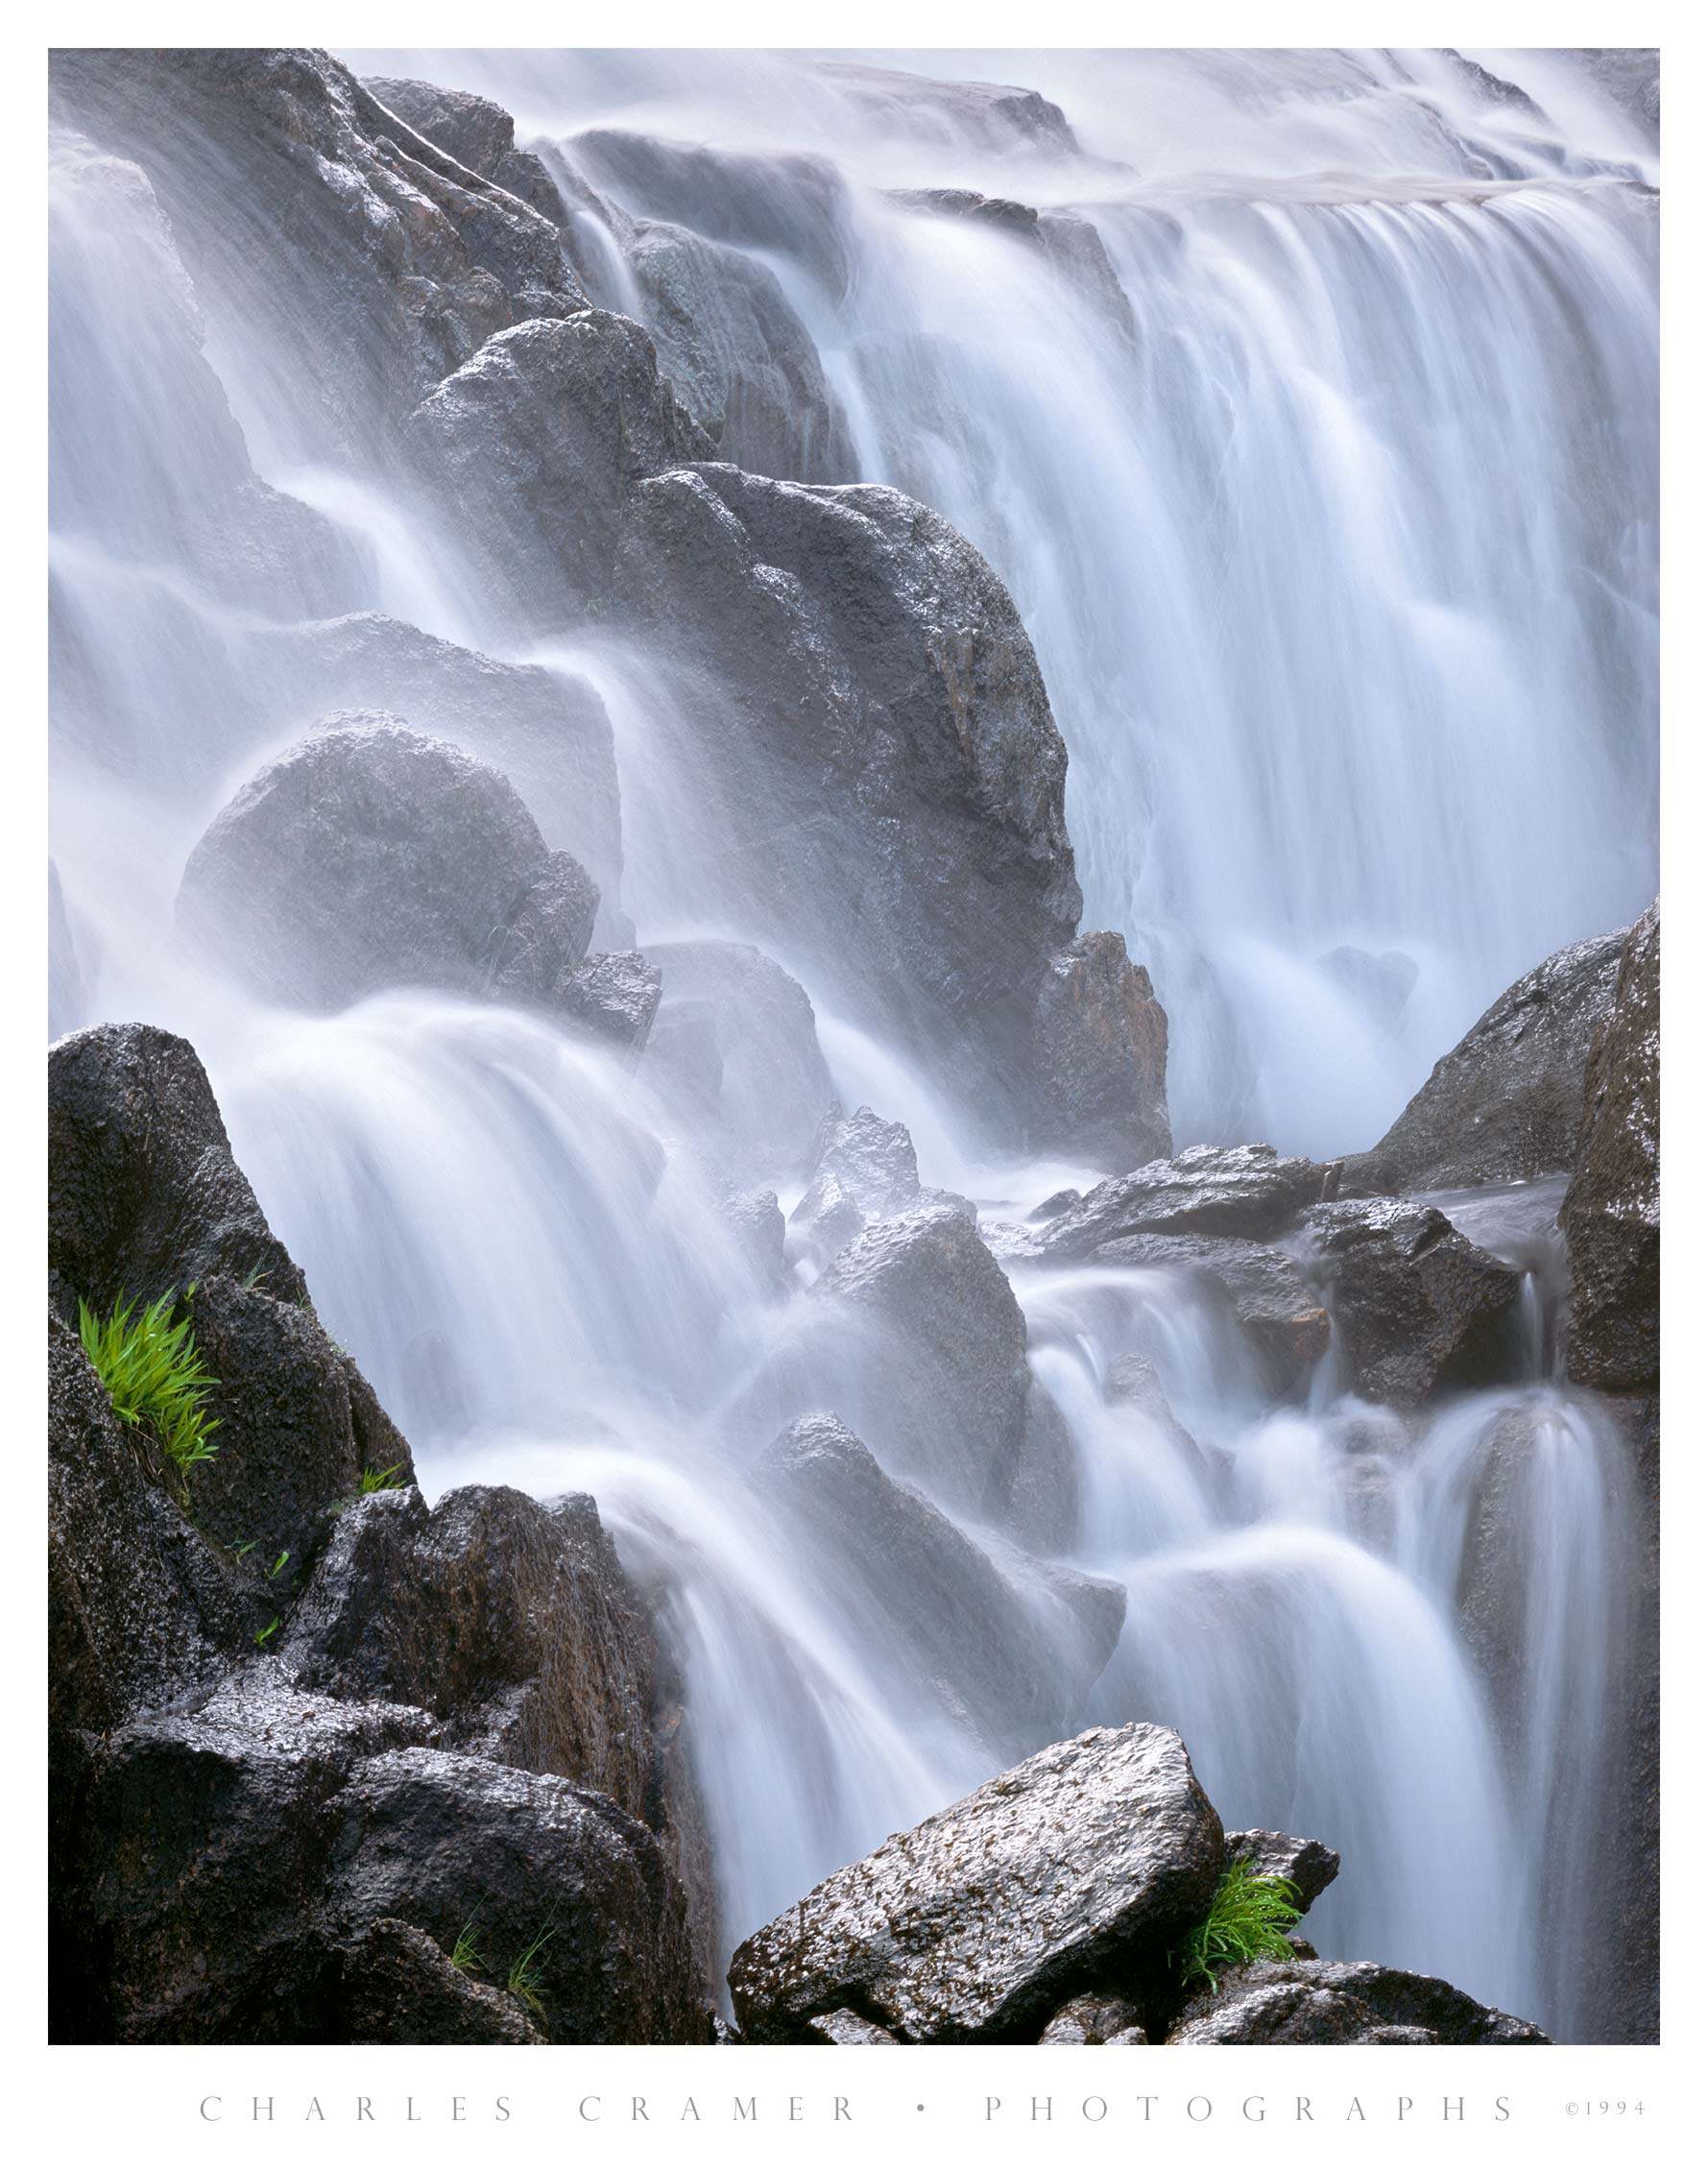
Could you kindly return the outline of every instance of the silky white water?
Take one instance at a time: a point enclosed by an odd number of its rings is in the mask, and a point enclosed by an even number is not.
[[[830,161],[842,186],[834,259],[758,250],[784,285],[845,407],[860,473],[922,495],[980,543],[1013,590],[1071,752],[1068,811],[1091,926],[1121,928],[1169,1011],[1175,1139],[1254,1136],[1324,1155],[1370,1145],[1485,1001],[1554,946],[1632,919],[1655,887],[1653,151],[1596,86],[1552,60],[1519,80],[1559,121],[1531,121],[1435,56],[1172,55],[902,58],[949,77],[1033,83],[1063,104],[1081,148],[1000,139],[948,102],[790,56],[350,55],[358,67],[491,91],[565,162],[592,124]],[[259,1009],[177,944],[171,907],[186,852],[238,784],[311,721],[232,702],[253,628],[357,606],[596,685],[613,718],[624,813],[623,905],[646,941],[742,929],[739,895],[707,900],[692,767],[696,727],[655,659],[583,624],[522,646],[443,537],[424,533],[324,437],[310,388],[280,381],[206,296],[208,356],[263,475],[333,518],[349,555],[316,597],[234,593],[187,548],[206,421],[145,334],[180,299],[104,251],[68,180],[56,194],[55,842],[93,1020],[141,1017],[186,1033],[206,1062],[240,1161],[337,1335],[410,1438],[429,1491],[472,1481],[592,1491],[678,1653],[731,1941],[1007,1760],[874,1627],[893,1592],[817,1587],[747,1467],[796,1414],[833,1407],[879,1452],[908,1383],[819,1306],[759,1287],[718,1214],[716,1159],[691,1106],[546,1020],[403,988],[329,1019]],[[1594,1790],[1618,1710],[1631,1511],[1611,1420],[1549,1379],[1550,1210],[1513,1251],[1538,1275],[1531,1374],[1412,1422],[1338,1398],[1327,1370],[1302,1405],[1273,1408],[1225,1323],[1173,1275],[1009,1259],[1039,1380],[1071,1430],[1082,1495],[1072,1563],[1124,1586],[1127,1623],[1076,1721],[1177,1724],[1224,1820],[1321,1837],[1346,1865],[1308,1925],[1320,1950],[1417,1966],[1570,2035],[1588,1952],[1541,1901],[1592,1860],[1605,1806]],[[910,1124],[924,1179],[974,1196],[994,1235],[1084,1169],[989,1164],[976,1128],[847,1001],[834,956],[781,957],[810,992],[838,1092]],[[1002,228],[902,208],[886,190],[964,187],[1080,214],[1113,277],[1092,282]],[[1042,1566],[984,1534],[1046,1642],[1065,1633]],[[1416,967],[1396,1007],[1323,959],[1348,947]],[[1117,1364],[1150,1359],[1177,1424],[1108,1394]],[[622,255],[581,213],[577,263]],[[1498,1248],[1524,1201],[1504,1200],[1478,1238]],[[91,457],[92,416],[127,457]],[[774,1168],[786,1209],[801,1170]]]

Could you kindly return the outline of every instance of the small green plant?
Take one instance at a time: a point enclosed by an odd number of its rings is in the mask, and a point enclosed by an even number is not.
[[[523,2000],[538,2016],[543,2016],[543,2007],[540,1992],[543,1975],[543,1951],[555,1935],[555,1928],[548,1925],[518,1954],[512,1964],[507,1984],[510,1992]]]
[[[265,1571],[265,1578],[270,1581],[277,1579],[290,1557],[290,1553],[288,1549],[281,1551],[271,1567]]]
[[[186,1291],[184,1315],[175,1320],[176,1291],[169,1291],[139,1312],[134,1299],[120,1302],[104,1321],[80,1298],[79,1318],[83,1346],[107,1389],[119,1420],[143,1431],[164,1454],[183,1497],[191,1470],[217,1456],[211,1435],[218,1426],[207,1414],[208,1394],[221,1383],[204,1368],[196,1346],[187,1306],[194,1287]]]
[[[1294,1956],[1286,1937],[1302,1917],[1297,1889],[1287,1878],[1258,1873],[1248,1861],[1237,1860],[1223,1871],[1207,1916],[1187,1940],[1182,1955],[1184,1983],[1190,1986],[1201,1979],[1216,1989],[1217,1970],[1261,1959],[1283,1959]]]
[[[471,1974],[480,1967],[482,1961],[475,1934],[474,1917],[470,1917],[459,1932],[451,1955],[451,1965],[462,1973]]]
[[[280,1626],[279,1616],[275,1616],[266,1626],[255,1632],[254,1640],[256,1647],[263,1647]]]
[[[390,1488],[399,1488],[395,1481],[403,1465],[400,1461],[383,1470],[376,1470],[370,1465],[362,1470],[359,1483],[360,1494],[365,1497]]]
[[[253,1538],[230,1548],[234,1557],[244,1558],[253,1550],[259,1542],[258,1538]]]

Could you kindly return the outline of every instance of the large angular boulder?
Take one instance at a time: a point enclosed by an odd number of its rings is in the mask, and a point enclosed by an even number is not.
[[[1591,1048],[1584,1079],[1581,1128],[1560,1220],[1567,1242],[1572,1287],[1566,1339],[1567,1368],[1572,1379],[1610,1393],[1651,1393],[1659,1379],[1660,1137],[1659,1083],[1660,926],[1658,902],[1633,926],[1621,950],[1612,1002]]]
[[[396,1918],[380,1918],[363,1931],[344,1956],[340,1992],[344,2037],[353,2044],[408,2044],[543,2043],[545,2036],[523,1999],[475,1979],[424,1932]]]
[[[1053,1257],[1083,1258],[1119,1239],[1146,1234],[1228,1236],[1264,1242],[1291,1226],[1309,1204],[1322,1196],[1323,1169],[1305,1158],[1281,1156],[1267,1144],[1234,1146],[1194,1145],[1171,1160],[1157,1159],[1098,1184],[1048,1223],[1041,1240],[1046,1254]]]
[[[1157,1725],[1090,1731],[1049,1748],[830,1878],[736,1950],[729,1977],[736,2014],[746,2036],[760,2042],[795,2039],[812,2015],[851,2006],[913,2042],[1021,2039],[1072,1995],[1161,1950],[1208,1908],[1222,1866],[1223,1833],[1178,1736]]]
[[[1021,1522],[1022,1532],[1046,1542],[1071,1530],[1075,1497],[1071,1452],[1046,1395],[1034,1385],[1026,1363],[1026,1322],[1007,1280],[972,1221],[956,1210],[928,1202],[896,1218],[873,1223],[836,1254],[811,1290],[813,1303],[838,1309],[837,1329],[849,1337],[850,1361],[861,1383],[858,1422],[889,1467],[917,1482],[950,1509],[990,1523],[1015,1523],[1017,1503],[1033,1492],[1033,1462],[1041,1458],[1048,1466],[1037,1488],[1051,1498],[1059,1528],[1048,1534]]]
[[[252,779],[215,819],[188,857],[179,900],[179,922],[268,999],[316,1009],[339,1008],[385,988],[413,984],[549,1003],[585,957],[599,898],[591,878],[568,854],[549,852],[520,796],[500,773],[383,713],[345,711],[325,719],[321,727]]]
[[[1571,1168],[1584,1109],[1584,1073],[1592,1042],[1611,1008],[1624,936],[1615,933],[1569,945],[1519,979],[1499,998],[1444,1058],[1374,1149],[1342,1163],[1342,1189],[1412,1193],[1513,1181]]]
[[[1523,1276],[1465,1239],[1436,1208],[1409,1199],[1335,1200],[1312,1207],[1306,1217],[1306,1236],[1313,1248],[1312,1268],[1326,1290],[1345,1386],[1362,1397],[1402,1407],[1416,1407],[1442,1386],[1487,1385],[1511,1374],[1513,1353],[1511,1317]]]
[[[1098,1246],[1092,1255],[1098,1262],[1184,1274],[1218,1292],[1246,1338],[1265,1389],[1280,1397],[1299,1392],[1330,1344],[1329,1316],[1319,1295],[1311,1289],[1296,1260],[1278,1248],[1237,1237],[1149,1234],[1121,1237]]]
[[[1545,2043],[1549,2038],[1531,2024],[1481,2004],[1443,1981],[1375,1964],[1296,1959],[1256,1962],[1222,1974],[1215,1990],[1191,2001],[1167,2038],[1170,2045],[1236,2044],[1434,2043],[1457,2046]]]
[[[820,1044],[813,1003],[801,984],[763,952],[749,944],[709,938],[650,944],[647,954],[664,976],[659,1031],[668,1031],[672,1018],[691,1012],[696,1027],[692,1049],[686,1047],[668,1067],[679,1078],[690,1072],[703,1080],[701,1097],[718,1125],[728,1164],[741,1179],[792,1174],[805,1163],[835,1094]]]
[[[781,1512],[819,1562],[818,1586],[848,1614],[855,1633],[911,1683],[925,1682],[934,1699],[974,1724],[994,1753],[1006,1759],[1059,1737],[1077,1721],[1087,1692],[1113,1653],[1126,1611],[1123,1587],[1067,1568],[1004,1574],[1002,1564],[913,1488],[890,1479],[861,1441],[832,1414],[801,1418],[758,1458],[748,1478],[753,1489]]]
[[[195,277],[258,354],[320,398],[322,426],[337,434],[359,463],[371,457],[375,422],[397,418],[497,331],[525,321],[565,316],[584,302],[551,221],[417,132],[327,54],[301,48],[64,49],[55,54],[50,84],[57,108],[101,141],[141,163],[156,189]],[[205,185],[215,164],[223,185]]]
[[[363,87],[390,112],[466,169],[499,187],[556,222],[563,205],[546,167],[537,154],[517,148],[514,117],[496,102],[475,93],[447,88],[412,79],[376,77],[362,79]]]
[[[1050,960],[1040,983],[1037,1006],[1036,1113],[1031,1141],[1040,1151],[1061,1150],[1111,1169],[1125,1169],[1170,1153],[1172,1145],[1166,1091],[1167,1023],[1144,968],[1130,962],[1123,938],[1116,932],[1083,934]]]

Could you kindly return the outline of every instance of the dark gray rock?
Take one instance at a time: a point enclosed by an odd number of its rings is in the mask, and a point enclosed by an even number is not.
[[[323,421],[361,461],[370,455],[374,422],[403,414],[495,332],[529,320],[566,316],[584,303],[551,221],[416,132],[327,54],[301,49],[65,49],[55,55],[51,87],[60,111],[148,171],[195,278],[281,374],[318,393]]]
[[[789,1228],[820,1263],[826,1263],[874,1221],[906,1212],[920,1203],[923,1195],[912,1140],[904,1124],[885,1121],[865,1105],[848,1116],[837,1102],[824,1114],[815,1137],[809,1183],[789,1218]]]
[[[721,721],[689,748],[706,809],[706,842],[690,870],[709,904],[796,955],[833,955],[853,965],[848,1000],[991,1117],[1007,1137],[1066,1124],[1038,1068],[1038,1019],[1045,973],[1074,938],[1080,900],[1061,809],[1066,760],[1028,639],[1007,594],[978,553],[935,515],[886,488],[808,489],[705,465],[653,476],[636,487],[620,568],[627,603],[676,655],[686,709],[712,704]],[[852,952],[845,934],[852,915],[864,937]]]
[[[388,110],[467,170],[492,182],[556,223],[564,211],[559,195],[541,157],[516,146],[514,117],[494,102],[475,93],[450,89],[410,79],[364,78],[362,86]]]
[[[430,1936],[401,1920],[383,1918],[367,1926],[344,1957],[340,1993],[343,2038],[356,2044],[540,2043],[546,2038],[522,2001],[460,1970]]]
[[[1311,1208],[1305,1220],[1313,1252],[1312,1269],[1325,1287],[1344,1385],[1365,1398],[1404,1408],[1420,1405],[1440,1387],[1491,1384],[1511,1374],[1510,1318],[1523,1277],[1462,1237],[1437,1209],[1409,1199],[1339,1200]]]
[[[832,1415],[803,1417],[759,1457],[749,1475],[755,1491],[783,1512],[818,1560],[817,1585],[868,1647],[880,1652],[909,1682],[924,1682],[945,1706],[972,1723],[996,1754],[1010,1758],[1061,1734],[1078,1719],[1086,1694],[1113,1653],[1126,1611],[1124,1588],[1062,1567],[1028,1590],[1003,1573],[998,1561],[913,1488],[890,1480],[861,1441]]]
[[[1093,1992],[1071,1999],[1052,2017],[1038,2039],[1042,2046],[1143,2045],[1147,2039],[1139,2009],[1121,1997]]]
[[[912,2042],[1022,2039],[1069,1998],[1167,1943],[1208,1906],[1221,1867],[1223,1834],[1177,1735],[1153,1725],[1091,1730],[1037,1755],[834,1875],[738,1948],[731,1966],[731,1991],[744,2034],[755,2040],[793,2040],[813,2014],[852,2005]]]
[[[1082,1193],[1071,1188],[1066,1188],[1050,1194],[1027,1215],[1028,1223],[1037,1224],[1054,1220],[1080,1201]]]
[[[188,857],[178,904],[179,922],[267,998],[312,1008],[338,1008],[388,987],[413,984],[549,1004],[585,954],[599,898],[591,879],[567,854],[550,854],[519,795],[500,773],[383,713],[345,711],[324,719],[321,727],[252,779],[215,819]]]
[[[1622,945],[1613,999],[1588,1055],[1576,1152],[1559,1220],[1567,1241],[1572,1285],[1566,1338],[1567,1369],[1572,1379],[1610,1393],[1652,1393],[1659,1381],[1660,1140],[1659,1070],[1660,993],[1660,925],[1658,902],[1635,924]]]
[[[815,1303],[835,1304],[859,1338],[887,1418],[878,1445],[888,1466],[919,1482],[950,1508],[994,1523],[1005,1522],[1026,1460],[1034,1389],[1026,1362],[1026,1323],[1005,1276],[970,1221],[951,1210],[929,1204],[867,1228],[834,1257],[810,1292]]]
[[[48,1055],[49,1266],[51,1299],[60,1315],[75,1329],[80,1295],[103,1315],[127,1297],[146,1301],[219,1274],[255,1282],[278,1299],[302,1305],[307,1293],[301,1274],[271,1231],[246,1177],[238,1169],[206,1074],[190,1043],[152,1025],[128,1024],[97,1025],[58,1042]]]
[[[1281,1397],[1300,1391],[1329,1345],[1329,1317],[1320,1298],[1310,1287],[1295,1261],[1283,1251],[1242,1239],[1193,1235],[1141,1235],[1120,1238],[1099,1246],[1093,1255],[1098,1262],[1188,1273],[1220,1292],[1249,1343],[1267,1391]]]
[[[1339,1874],[1340,1859],[1338,1853],[1316,1841],[1303,1841],[1268,1829],[1227,1833],[1223,1866],[1245,1861],[1256,1874],[1284,1878],[1294,1887],[1295,1902],[1303,1914]]]
[[[1167,2039],[1170,2045],[1211,2044],[1433,2042],[1456,2046],[1545,2043],[1549,2038],[1531,2024],[1479,2004],[1441,1980],[1373,1964],[1297,1960],[1258,1962],[1223,1974],[1215,1990],[1191,2003]]]
[[[1611,1005],[1623,936],[1615,934],[1575,944],[1555,953],[1509,987],[1436,1067],[1377,1146],[1342,1164],[1341,1188],[1392,1193],[1427,1191],[1517,1180],[1571,1167],[1583,1110],[1583,1077],[1592,1039]]]
[[[1167,1024],[1145,969],[1130,962],[1120,934],[1086,933],[1050,960],[1041,981],[1037,1014],[1037,1117],[1032,1135],[1037,1149],[1077,1153],[1100,1166],[1121,1169],[1170,1153],[1172,1145],[1166,1092]]]
[[[704,939],[655,944],[646,952],[663,975],[663,995],[657,1031],[667,1025],[673,1010],[689,1003],[710,1031],[710,1048],[698,1058],[708,1078],[715,1058],[716,1083],[711,1104],[733,1166],[753,1175],[792,1173],[806,1161],[834,1093],[819,1041],[813,1005],[801,984],[764,952],[749,944]]]
[[[558,977],[552,991],[553,1004],[580,1026],[637,1062],[645,1049],[662,998],[662,976],[658,967],[639,952],[627,951],[594,954]]]
[[[1143,1234],[1228,1235],[1263,1242],[1286,1230],[1322,1192],[1323,1169],[1307,1159],[1283,1157],[1265,1144],[1235,1146],[1194,1145],[1171,1160],[1156,1160],[1096,1185],[1047,1227],[1042,1240],[1047,1255],[1081,1259],[1119,1238]]]
[[[77,952],[58,869],[50,856],[48,867],[49,1000],[49,1038],[58,1039],[84,1024],[89,994]]]
[[[421,487],[454,522],[475,573],[518,624],[541,632],[560,629],[576,606],[611,595],[618,542],[631,498],[640,479],[667,467],[709,456],[713,447],[658,370],[655,349],[644,329],[624,316],[585,309],[564,319],[523,323],[495,336],[434,389],[408,419],[401,437]]]
[[[585,1792],[563,1780],[423,1748],[407,1748],[363,1762],[339,1798],[334,1862],[326,1898],[327,1918],[353,1931],[376,1918],[401,1918],[424,1930],[445,1950],[472,1919],[488,1964],[501,1980],[533,1949],[534,2015],[550,2040],[581,2043],[686,2043],[710,2039],[709,2018],[691,1951],[681,1893],[652,1832],[600,1795]]]

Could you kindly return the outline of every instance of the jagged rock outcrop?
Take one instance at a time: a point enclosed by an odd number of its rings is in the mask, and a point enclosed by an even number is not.
[[[302,49],[173,48],[57,51],[50,79],[56,107],[144,167],[159,194],[198,286],[214,293],[255,350],[320,397],[322,424],[340,434],[359,464],[368,457],[374,422],[402,415],[496,332],[526,321],[569,316],[585,302],[549,219],[418,133],[326,53]],[[186,137],[200,153],[187,166],[178,156]],[[209,190],[204,178],[211,163],[224,184]]]
[[[788,1219],[791,1235],[820,1266],[827,1263],[865,1229],[877,1221],[928,1207],[953,1213],[976,1225],[976,1211],[970,1200],[920,1183],[913,1142],[904,1124],[885,1121],[865,1105],[849,1115],[834,1101],[821,1118],[811,1149],[808,1185]]]
[[[569,854],[549,853],[530,813],[506,777],[394,716],[349,711],[325,719],[319,729],[252,779],[215,819],[189,856],[179,900],[179,922],[268,999],[310,1008],[339,1008],[386,988],[415,984],[565,1007],[562,988],[584,960],[598,904],[596,884]]]
[[[1408,1193],[1510,1181],[1571,1168],[1584,1107],[1583,1078],[1592,1042],[1611,1007],[1624,936],[1617,933],[1569,945],[1508,987],[1444,1058],[1375,1148],[1341,1163],[1342,1190]]]
[[[755,2041],[787,2041],[815,2014],[849,2006],[914,2042],[1022,2039],[1070,1997],[1189,1927],[1208,1906],[1221,1869],[1223,1834],[1178,1736],[1153,1724],[1089,1731],[1045,1750],[827,1880],[739,1947],[731,1965],[731,1991],[742,2031]]]
[[[363,78],[363,87],[390,111],[469,171],[497,185],[556,223],[562,212],[561,199],[544,164],[538,155],[516,147],[514,117],[495,102],[478,94],[445,87],[411,79]]]
[[[856,1420],[888,1467],[917,1482],[950,1509],[1002,1526],[1047,1548],[1071,1534],[1077,1508],[1071,1446],[1058,1414],[1026,1367],[1026,1323],[1008,1281],[969,1218],[955,1209],[927,1203],[899,1217],[873,1223],[836,1254],[811,1290],[814,1303],[838,1307],[837,1328],[869,1383]]]
[[[863,1443],[833,1415],[802,1418],[758,1457],[750,1473],[751,1487],[779,1510],[818,1559],[818,1586],[845,1614],[865,1645],[879,1652],[913,1688],[923,1682],[947,1708],[970,1720],[996,1754],[1011,1758],[1063,1733],[1078,1717],[1085,1695],[1111,1656],[1125,1615],[1123,1587],[1064,1567],[1011,1579],[1000,1563],[921,1494],[888,1477]]]
[[[521,1998],[472,1978],[425,1932],[392,1917],[371,1923],[344,1952],[339,1993],[345,2037],[353,2044],[390,2044],[541,2043],[547,2038]]]
[[[1083,935],[1050,960],[1040,984],[1036,1021],[1034,1146],[1041,1150],[1060,1149],[1107,1168],[1123,1169],[1170,1153],[1172,1144],[1166,1091],[1167,1024],[1145,969],[1131,962],[1120,934],[1098,932]]]
[[[1405,1408],[1420,1405],[1441,1386],[1491,1384],[1511,1372],[1510,1316],[1523,1277],[1462,1237],[1436,1208],[1409,1199],[1354,1200],[1318,1204],[1307,1214],[1304,1226],[1312,1248],[1312,1270],[1326,1290],[1344,1386],[1364,1397]]]
[[[1322,1192],[1324,1169],[1305,1158],[1280,1156],[1270,1145],[1192,1146],[1171,1160],[1158,1159],[1098,1184],[1045,1227],[1042,1247],[1050,1257],[1082,1258],[1121,1238],[1151,1234],[1226,1236],[1263,1242],[1284,1232]]]
[[[1222,1974],[1215,1989],[1191,2003],[1166,2039],[1170,2045],[1352,2043],[1537,2044],[1549,2039],[1533,2025],[1478,2002],[1440,1980],[1375,1964],[1297,1959],[1256,1962]]]
[[[1660,926],[1658,903],[1635,924],[1621,948],[1612,1002],[1597,1032],[1586,1065],[1576,1150],[1560,1221],[1568,1246],[1572,1290],[1567,1334],[1567,1367],[1573,1379],[1611,1393],[1651,1393],[1659,1379],[1660,1137],[1659,1079]]]
[[[718,1125],[728,1167],[745,1179],[794,1174],[810,1152],[835,1094],[820,1045],[813,1004],[802,985],[763,952],[746,943],[703,939],[650,944],[647,953],[662,974],[664,991],[655,1033],[668,1033],[673,1017],[694,1020],[693,1033],[662,1062]],[[648,1062],[662,1057],[661,1040],[655,1036]]]
[[[1245,1337],[1266,1390],[1282,1397],[1300,1391],[1330,1343],[1329,1316],[1319,1295],[1311,1289],[1297,1262],[1282,1250],[1239,1238],[1193,1235],[1144,1234],[1122,1237],[1099,1245],[1092,1255],[1097,1262],[1186,1273],[1219,1293]]]
[[[662,996],[662,976],[658,966],[637,950],[595,953],[558,976],[552,987],[553,1005],[592,1036],[608,1042],[637,1063],[644,1051]]]
[[[1303,1914],[1337,1876],[1341,1861],[1337,1852],[1317,1841],[1302,1841],[1284,1833],[1256,1829],[1225,1834],[1224,1865],[1230,1867],[1237,1862],[1246,1862],[1255,1875],[1285,1878],[1293,1888],[1294,1902]]]

